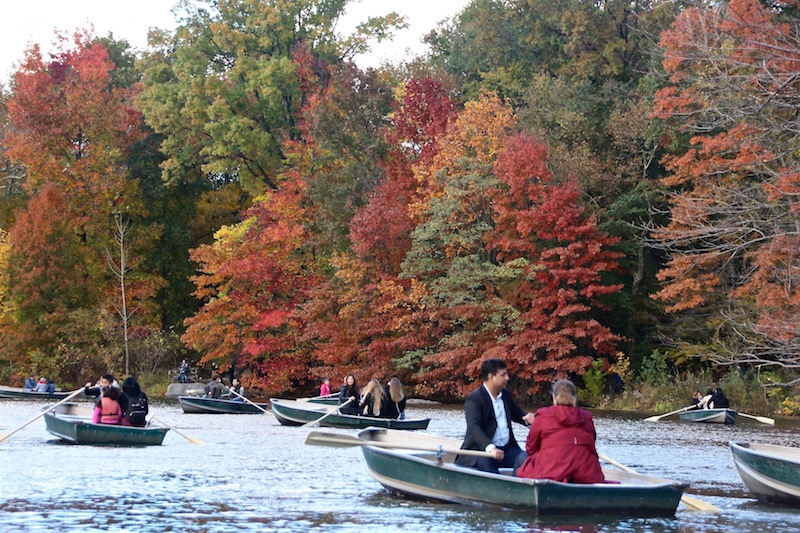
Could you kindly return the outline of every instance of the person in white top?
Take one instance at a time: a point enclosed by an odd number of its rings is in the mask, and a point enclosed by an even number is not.
[[[466,437],[461,449],[484,450],[493,454],[492,458],[459,455],[456,460],[457,465],[474,467],[484,471],[497,472],[500,467],[510,467],[516,469],[523,463],[527,456],[517,443],[511,427],[512,422],[531,425],[535,415],[522,410],[515,402],[506,387],[509,379],[506,363],[499,359],[488,359],[482,363],[481,370],[483,385],[468,395],[465,402],[465,413],[467,425]]]

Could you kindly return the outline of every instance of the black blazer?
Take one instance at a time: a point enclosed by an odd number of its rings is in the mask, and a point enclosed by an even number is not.
[[[490,395],[485,386],[481,386],[467,396],[464,407],[467,424],[466,436],[461,448],[466,449],[483,451],[490,443],[497,428],[497,424]],[[518,445],[512,429],[512,421],[524,424],[523,417],[526,413],[514,401],[511,394],[507,389],[502,389],[501,396],[505,410],[510,437],[509,444]],[[460,456],[456,457],[456,464],[464,466],[474,466],[478,459],[474,456]]]

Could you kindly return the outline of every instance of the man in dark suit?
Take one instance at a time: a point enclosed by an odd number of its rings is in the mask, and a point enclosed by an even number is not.
[[[481,364],[481,375],[483,385],[468,395],[465,402],[465,412],[467,424],[466,438],[461,448],[465,449],[485,451],[492,453],[493,457],[458,456],[455,464],[478,468],[479,470],[497,473],[500,467],[510,467],[516,469],[524,462],[526,455],[516,441],[511,426],[513,422],[532,424],[535,414],[523,411],[514,401],[510,393],[506,388],[509,378],[505,361],[498,359],[488,359]]]

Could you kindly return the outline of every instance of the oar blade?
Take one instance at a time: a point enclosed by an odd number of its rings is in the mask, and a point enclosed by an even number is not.
[[[681,498],[681,502],[689,508],[699,512],[714,513],[720,513],[722,510],[714,505],[699,499],[688,496],[684,494]]]
[[[315,446],[342,447],[364,446],[370,443],[349,435],[317,431],[310,431],[306,437],[305,444]]]

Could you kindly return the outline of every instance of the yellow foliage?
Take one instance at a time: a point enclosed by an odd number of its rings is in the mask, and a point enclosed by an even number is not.
[[[4,304],[4,299],[6,292],[6,283],[7,281],[3,273],[6,272],[6,268],[10,250],[10,246],[7,241],[8,233],[0,228],[0,317],[4,314],[5,305]]]

